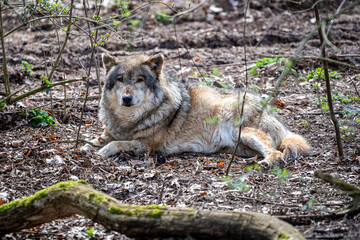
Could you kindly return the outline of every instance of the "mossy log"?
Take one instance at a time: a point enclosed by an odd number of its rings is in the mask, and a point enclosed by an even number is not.
[[[189,236],[199,239],[217,238],[226,239],[306,239],[293,226],[276,218],[265,214],[246,212],[199,211],[192,209],[176,209],[157,205],[139,206],[122,204],[114,198],[95,190],[84,181],[69,181],[60,183],[40,191],[29,197],[7,203],[0,206],[0,236],[9,233],[36,226],[56,219],[70,216],[74,214],[82,215],[102,225],[107,229],[117,231],[130,237],[184,237]]]

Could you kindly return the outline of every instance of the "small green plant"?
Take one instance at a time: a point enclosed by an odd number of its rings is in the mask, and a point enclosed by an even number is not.
[[[200,75],[198,76],[204,76],[202,77],[208,78],[209,76],[209,74],[203,72],[203,70],[199,70],[198,74]]]
[[[265,57],[257,60],[256,62],[256,66],[252,67],[250,70],[250,74],[255,76],[256,75],[258,74],[257,68],[262,68],[272,63],[284,61],[286,61],[286,58],[282,58],[282,55],[278,55],[273,58],[269,58]]]
[[[215,66],[212,70],[213,75],[218,76],[219,76],[219,69],[216,67]]]
[[[90,229],[85,232],[87,233],[82,232],[83,235],[88,239],[94,239],[96,234],[98,233],[92,228],[90,228]]]
[[[354,131],[350,129],[348,129],[348,126],[343,126],[342,125],[341,130],[344,134],[341,136],[342,138],[349,137],[354,138],[356,135]]]
[[[317,107],[322,109],[322,111],[327,112],[329,111],[329,107],[327,102],[321,101],[320,100],[320,104],[317,99],[315,99],[315,103]]]
[[[33,70],[33,68],[32,64],[30,64],[26,61],[22,61],[22,68],[25,69],[26,69],[26,70],[29,75],[30,76]]]
[[[282,81],[281,84],[282,86],[286,87],[288,85],[288,81]]]
[[[222,179],[223,181],[228,183],[228,188],[230,189],[234,189],[239,191],[242,192],[248,191],[251,187],[248,186],[245,180],[246,180],[249,175],[249,173],[248,173],[241,175],[235,179],[231,177],[233,176],[228,176]]]
[[[301,121],[300,124],[303,125],[308,125],[309,123],[305,120],[303,121]]]
[[[118,8],[119,11],[122,18],[126,18],[130,16],[131,16],[131,12],[129,10],[130,1],[123,1],[115,0],[115,4]]]
[[[169,17],[166,15],[166,11],[161,11],[163,12],[155,13],[155,17],[158,21],[163,22],[169,23],[173,23],[174,19],[173,21],[173,18]]]
[[[52,84],[52,82],[48,80],[48,77],[42,76],[40,76],[41,82],[44,86],[44,84],[51,86]]]
[[[27,111],[27,113],[28,114],[24,113],[29,118],[28,123],[30,125],[34,127],[45,127],[49,125],[53,125],[56,124],[55,119],[51,116],[45,111],[41,111],[41,108],[34,108],[36,109]]]
[[[356,101],[360,101],[360,98],[355,96],[348,97],[344,96],[339,95],[341,94],[335,93],[332,96],[332,100],[334,101],[338,101],[345,104],[348,103],[354,102]],[[327,102],[327,97],[320,97],[321,101]]]
[[[48,77],[42,76],[40,76],[42,86],[43,85],[47,85],[47,88],[44,89],[45,93],[48,94],[49,94],[50,90],[49,86],[50,87],[52,86],[52,82],[48,80]]]
[[[316,210],[320,210],[324,209],[324,206],[318,205],[314,199],[310,199],[306,204],[301,207],[301,210],[304,211]]]
[[[88,239],[92,239],[93,238],[94,230],[95,229],[91,228],[85,232],[87,232],[87,237]]]
[[[318,84],[313,84],[312,91],[315,92],[319,89],[319,88]]]
[[[256,76],[258,73],[257,67],[254,67],[250,69],[250,73],[251,75]]]
[[[199,82],[204,85],[207,86],[211,87],[215,87],[216,88],[213,84],[213,83],[209,81],[208,83],[208,81],[204,81],[200,80]]]
[[[306,80],[308,81],[314,79],[314,80],[317,79],[324,79],[325,81],[325,74],[323,69],[321,68],[316,68],[315,71],[311,71],[307,77]],[[335,71],[331,71],[333,72],[329,72],[329,76],[330,78],[334,77],[338,77],[341,75]]]
[[[137,19],[131,19],[130,21],[130,25],[133,29],[134,28],[141,22],[141,20]]]
[[[274,166],[274,167],[271,171],[271,173],[277,176],[280,183],[282,183],[286,181],[290,176],[291,178],[291,175],[289,171],[287,169],[278,167],[279,166]]]
[[[256,163],[252,165],[247,165],[245,168],[246,171],[250,173],[253,169],[254,170],[258,171],[259,169],[259,165],[260,164]]]

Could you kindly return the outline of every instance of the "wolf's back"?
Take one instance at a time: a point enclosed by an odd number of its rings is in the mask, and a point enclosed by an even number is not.
[[[311,149],[306,140],[306,139],[301,136],[297,134],[291,133],[289,133],[283,140],[279,148],[279,150],[283,152],[285,160],[290,159],[295,159],[301,156],[306,155],[310,153]]]

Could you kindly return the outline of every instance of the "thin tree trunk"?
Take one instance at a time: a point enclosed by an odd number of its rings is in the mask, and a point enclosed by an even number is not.
[[[326,89],[328,103],[330,115],[332,121],[334,125],[336,136],[337,145],[340,159],[344,159],[344,155],[341,140],[341,136],[339,128],[339,123],[335,115],[333,107],[331,89],[330,79],[328,71],[328,62],[324,60],[323,61],[323,66],[325,75]],[[324,38],[321,31],[321,28],[318,28],[318,30],[321,46],[322,46],[321,51],[322,58],[326,58],[326,54],[324,42]],[[315,5],[314,9],[316,18],[317,24],[320,25],[320,18],[319,14],[318,5],[315,0],[313,0],[313,1]]]
[[[10,95],[11,93],[9,82],[9,77],[7,68],[6,51],[5,53],[4,36],[3,23],[2,12],[2,8],[4,7],[3,3],[0,3],[0,37],[2,50],[3,66],[2,66],[4,74],[4,84],[5,92],[6,96]]]

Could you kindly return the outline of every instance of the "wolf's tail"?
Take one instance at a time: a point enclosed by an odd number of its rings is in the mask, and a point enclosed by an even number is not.
[[[290,133],[283,140],[279,148],[279,150],[283,152],[285,160],[290,159],[295,159],[301,156],[306,155],[310,153],[311,149],[306,140],[306,139],[299,135],[298,134]]]

